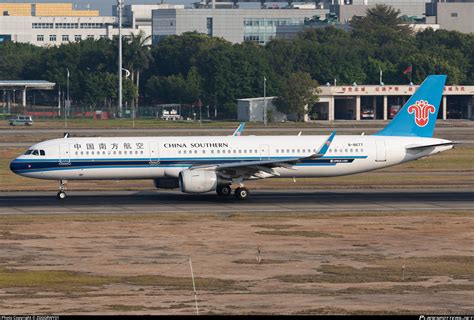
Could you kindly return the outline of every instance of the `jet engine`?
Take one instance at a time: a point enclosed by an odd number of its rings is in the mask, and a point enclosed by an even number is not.
[[[230,185],[232,181],[223,178],[217,175],[215,171],[193,170],[185,170],[179,173],[179,182],[181,191],[187,193],[203,193],[215,190],[220,185]]]

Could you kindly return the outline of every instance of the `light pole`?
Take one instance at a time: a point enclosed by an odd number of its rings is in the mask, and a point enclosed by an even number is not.
[[[67,114],[70,107],[70,103],[69,86],[69,81],[70,73],[68,68],[66,68],[67,72],[67,102],[65,104],[65,112],[64,110],[65,116],[65,128],[67,128]]]
[[[263,107],[264,113],[263,115],[264,125],[267,126],[267,112],[266,95],[266,78],[264,75],[264,109]]]
[[[118,67],[119,89],[118,113],[119,118],[123,117],[122,116],[122,35],[121,31],[122,27],[122,12],[123,0],[117,0],[117,4],[118,24],[118,44],[119,48],[118,59]]]

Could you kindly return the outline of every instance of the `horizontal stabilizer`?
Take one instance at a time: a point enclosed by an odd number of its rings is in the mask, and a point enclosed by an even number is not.
[[[446,146],[458,144],[461,142],[454,142],[450,141],[452,142],[434,144],[424,145],[415,145],[407,146],[406,149],[409,150],[417,150],[434,147],[441,146]]]

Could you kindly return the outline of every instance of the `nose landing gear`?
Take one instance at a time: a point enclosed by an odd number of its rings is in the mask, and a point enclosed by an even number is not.
[[[57,194],[57,198],[60,200],[65,199],[67,197],[66,192],[65,193],[67,181],[65,180],[60,180],[60,184],[59,191]]]

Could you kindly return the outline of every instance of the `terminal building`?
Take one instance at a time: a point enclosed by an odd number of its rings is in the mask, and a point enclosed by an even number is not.
[[[316,120],[325,120],[329,121],[340,120],[387,120],[393,118],[399,110],[417,89],[418,85],[354,85],[350,86],[328,86],[320,87],[319,100],[315,105],[307,107],[308,113],[305,117],[305,121]],[[465,119],[474,120],[473,108],[474,102],[474,86],[460,85],[447,85],[444,89],[438,118],[443,120],[452,119]],[[242,99],[238,100],[238,116],[240,121],[262,121],[264,107],[263,98]],[[272,102],[275,97],[268,97],[266,103],[267,110],[275,110]],[[282,121],[283,117],[278,113],[274,113],[278,116],[272,121]],[[291,121],[291,116],[286,118]]]

